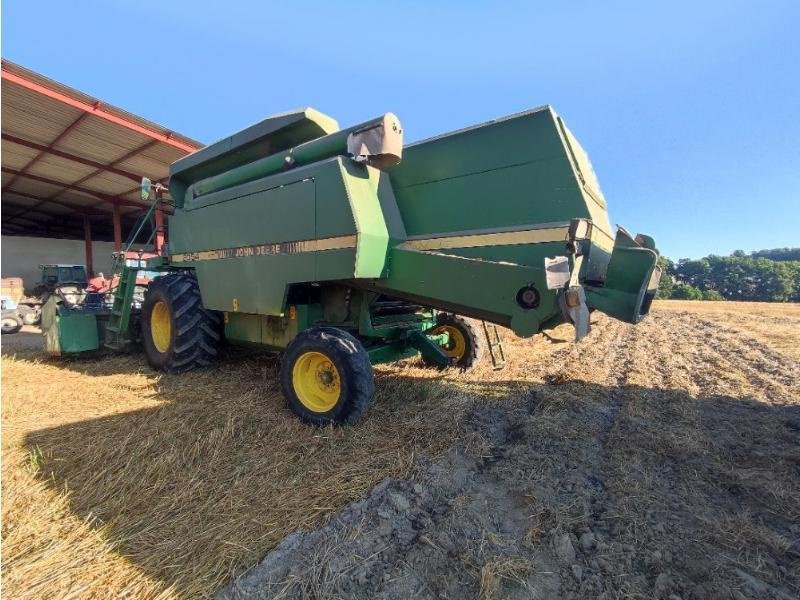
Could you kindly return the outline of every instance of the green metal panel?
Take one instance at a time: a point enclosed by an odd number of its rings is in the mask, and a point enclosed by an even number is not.
[[[582,147],[560,117],[556,118],[564,143],[573,166],[573,170],[580,184],[580,189],[589,211],[589,215],[595,225],[595,230],[592,240],[593,244],[608,252],[612,249],[613,242],[605,198],[601,190],[595,173],[588,156]]]
[[[500,263],[450,256],[445,254],[395,249],[390,256],[391,268],[387,278],[370,282],[372,288],[388,294],[423,301],[434,299],[437,307],[503,324],[511,327],[518,335],[530,335],[538,331],[540,323],[559,312],[554,294],[543,294],[537,310],[524,310],[515,302],[519,289],[531,284],[546,292],[544,269],[506,263]]]
[[[100,347],[97,317],[92,314],[75,314],[67,310],[57,316],[56,321],[59,334],[60,352],[67,354],[95,350]]]
[[[635,323],[648,313],[650,303],[656,293],[660,276],[660,270],[657,266],[658,254],[654,249],[640,246],[627,232],[621,229],[617,236],[615,245],[608,267],[603,287],[586,286],[587,304],[625,322]]]
[[[303,143],[338,131],[339,127],[335,120],[311,108],[305,108],[272,116],[235,134],[203,148],[173,163],[170,169],[170,193],[178,207],[182,207],[187,187],[194,181],[228,171],[242,164],[283,151]]]
[[[384,270],[390,236],[383,215],[385,204],[393,205],[392,189],[379,170],[359,165],[340,156],[311,165],[237,186],[203,198],[203,203],[176,210],[170,221],[170,247],[173,264],[195,268],[205,307],[210,309],[278,316],[284,312],[287,286],[294,283],[380,277]]]
[[[347,136],[359,126],[307,141],[290,150],[259,156],[249,153],[255,140],[272,144],[281,137],[269,127],[219,147],[172,170],[186,201],[170,220],[171,264],[196,269],[205,307],[229,312],[226,333],[230,338],[283,347],[297,331],[315,322],[309,317],[295,325],[286,321],[288,286],[313,282],[318,303],[309,306],[370,340],[369,347],[376,358],[404,352],[410,330],[419,330],[419,323],[390,322],[385,328],[371,313],[358,288],[414,301],[422,306],[448,310],[510,326],[518,335],[529,335],[564,320],[558,298],[563,288],[548,290],[544,259],[569,256],[569,264],[580,270],[569,285],[584,284],[589,304],[623,320],[636,321],[646,311],[657,253],[651,238],[618,238],[614,245],[603,196],[586,153],[552,108],[543,107],[417,143],[404,149],[402,163],[386,172],[354,162],[347,154]],[[539,298],[535,305],[525,305],[518,294],[533,286]],[[580,236],[572,227],[588,224]],[[391,349],[377,342],[394,339]],[[245,153],[238,156],[237,142]],[[357,322],[352,312],[358,306]]]
[[[265,317],[261,315],[240,313],[226,313],[224,321],[225,323],[225,336],[227,339],[256,344],[262,344],[262,321]]]
[[[409,236],[567,220],[590,215],[568,156],[552,110],[544,107],[413,144],[404,149],[403,162],[390,172],[398,204]]]
[[[390,343],[382,344],[367,348],[367,351],[371,364],[383,364],[414,357],[419,355],[419,351],[414,347],[404,341],[396,341]]]
[[[171,253],[178,253],[229,248],[256,244],[315,239],[316,234],[315,223],[315,181],[311,179],[299,179],[295,176],[292,181],[257,191],[245,190],[241,196],[207,206],[202,210],[176,211],[169,221]],[[292,214],[292,218],[279,217]]]
[[[277,349],[286,347],[297,334],[310,326],[312,321],[310,307],[306,305],[295,306],[292,314],[285,317],[226,312],[224,320],[225,326],[225,338],[235,341],[262,345]]]
[[[381,172],[371,167],[365,168],[356,165],[350,161],[339,161],[343,170],[342,179],[346,188],[352,216],[358,233],[357,238],[356,261],[353,278],[365,278],[380,277],[384,269],[389,241],[389,233],[383,214],[378,189],[386,196],[393,193],[389,186],[380,186]],[[319,210],[330,205],[327,201],[322,201]],[[320,219],[320,230],[326,219]],[[384,200],[393,201],[393,196]]]

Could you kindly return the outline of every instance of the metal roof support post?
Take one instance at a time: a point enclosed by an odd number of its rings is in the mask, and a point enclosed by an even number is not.
[[[89,277],[94,277],[93,266],[92,241],[91,236],[91,223],[88,215],[84,215],[83,218],[85,245],[85,252],[87,275]]]

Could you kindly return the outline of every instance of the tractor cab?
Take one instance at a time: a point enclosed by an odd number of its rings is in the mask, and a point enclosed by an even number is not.
[[[74,283],[87,285],[88,279],[85,265],[55,264],[44,264],[40,266],[42,274],[40,285],[50,288],[65,283]]]

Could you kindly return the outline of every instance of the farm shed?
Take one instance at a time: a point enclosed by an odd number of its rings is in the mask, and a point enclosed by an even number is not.
[[[39,263],[85,262],[89,271],[108,270],[110,250],[120,249],[147,206],[139,199],[139,183],[144,175],[155,181],[166,181],[171,162],[201,147],[200,143],[3,59],[2,64],[2,276],[23,276],[26,286],[32,285]],[[84,247],[76,258],[76,240]]]

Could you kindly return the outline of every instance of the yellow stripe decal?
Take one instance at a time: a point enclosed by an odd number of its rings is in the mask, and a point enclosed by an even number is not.
[[[445,235],[431,238],[419,239],[410,239],[400,245],[399,248],[426,251],[446,249],[469,248],[491,246],[498,246],[552,242],[567,242],[569,234],[569,225],[565,226],[533,228],[513,231],[450,235]]]
[[[348,235],[329,238],[262,244],[221,249],[185,253],[171,254],[171,263],[188,262],[234,258],[242,258],[246,257],[304,253],[319,251],[356,248],[357,235]]]

